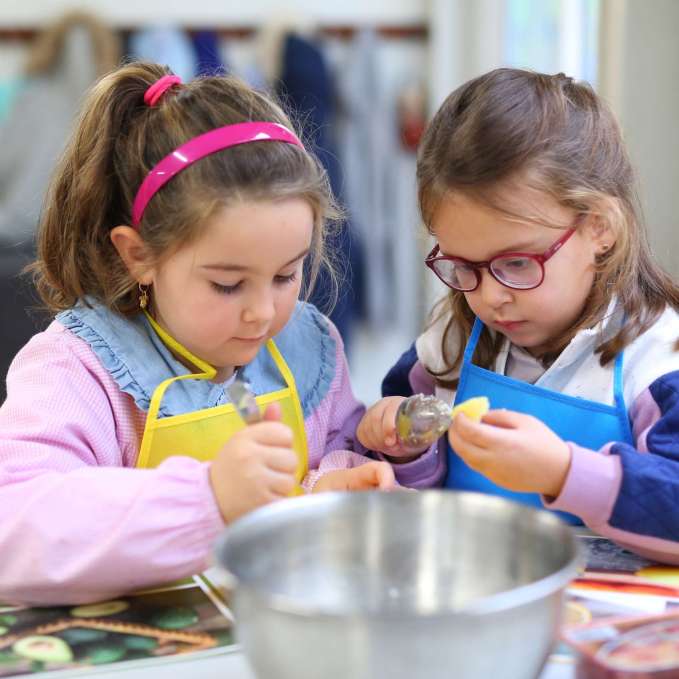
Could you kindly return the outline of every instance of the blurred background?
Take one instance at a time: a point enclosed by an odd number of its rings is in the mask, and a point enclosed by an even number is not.
[[[15,352],[48,321],[37,309],[30,282],[18,274],[33,255],[34,232],[49,175],[68,134],[83,93],[94,80],[124,58],[145,58],[167,64],[185,80],[204,73],[232,72],[256,87],[278,93],[327,167],[334,189],[347,210],[348,220],[333,242],[343,269],[342,293],[331,314],[345,339],[356,393],[368,403],[378,398],[382,376],[422,329],[427,309],[440,290],[421,262],[430,245],[417,218],[414,154],[425,123],[450,91],[471,77],[504,64],[587,79],[612,106],[620,120],[641,180],[642,200],[656,255],[674,275],[679,274],[679,218],[674,193],[679,187],[679,142],[675,121],[679,104],[679,0],[343,0],[342,4],[304,0],[250,0],[245,4],[202,0],[176,4],[158,0],[83,0],[77,4],[63,0],[25,0],[0,7],[0,402],[4,397],[4,375]],[[329,285],[323,280],[313,299],[323,309]]]

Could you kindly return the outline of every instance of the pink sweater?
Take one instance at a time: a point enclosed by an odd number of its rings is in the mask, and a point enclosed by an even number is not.
[[[105,599],[132,590],[182,578],[207,568],[212,546],[223,524],[208,481],[208,465],[186,457],[172,457],[153,470],[135,469],[146,416],[128,395],[122,392],[88,345],[55,321],[46,331],[35,336],[16,357],[7,377],[8,397],[0,409],[0,573],[0,601],[34,604],[78,603]],[[306,421],[311,471],[303,483],[309,490],[324,471],[365,463],[367,458],[344,449],[364,411],[351,390],[342,344],[333,327],[337,345],[337,370],[328,394]],[[419,488],[436,484],[444,472],[439,455],[427,454],[415,462],[396,467],[399,482]]]

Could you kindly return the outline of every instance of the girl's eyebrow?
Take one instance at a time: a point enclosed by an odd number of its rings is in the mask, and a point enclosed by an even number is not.
[[[488,259],[483,261],[488,261],[493,257],[507,253],[531,253],[531,251],[536,249],[535,241],[522,241],[515,245],[495,251]],[[440,245],[439,244],[440,253],[446,256],[458,257],[467,261],[481,261],[483,260],[470,260],[460,257],[456,254],[449,254],[440,249]]]
[[[249,270],[249,267],[237,264],[221,263],[204,265],[200,268],[209,269],[213,269],[225,271],[235,271],[240,272]],[[310,249],[308,248],[278,268],[283,268],[292,264],[298,261],[304,257],[309,253]]]

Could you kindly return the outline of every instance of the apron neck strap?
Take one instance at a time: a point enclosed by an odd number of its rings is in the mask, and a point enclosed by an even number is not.
[[[614,400],[618,406],[626,409],[624,398],[623,383],[623,363],[624,351],[621,350],[616,356],[614,362]],[[483,322],[476,316],[472,330],[463,355],[463,364],[471,364],[473,355],[484,327]]]
[[[207,380],[213,378],[217,372],[215,368],[206,362],[196,356],[178,342],[158,324],[145,309],[144,314],[154,330],[166,346],[180,356],[185,359],[198,368],[201,372],[200,376],[194,374],[194,378],[205,377]]]
[[[273,359],[275,364],[283,377],[286,385],[296,391],[295,380],[285,360],[273,340],[274,339],[269,339],[266,344],[268,350]]]
[[[473,326],[472,331],[466,346],[463,357],[463,364],[470,364],[480,336],[484,326],[483,322],[476,316]]]
[[[153,319],[149,313],[145,310],[146,317],[154,330],[166,346],[180,356],[198,368],[202,372],[183,375],[167,379],[160,384],[152,398],[150,411],[157,413],[163,396],[167,388],[176,381],[184,379],[213,379],[218,371],[208,363],[195,355],[178,342]],[[295,380],[285,360],[273,340],[269,339],[266,344],[268,350],[275,364],[283,377],[287,387],[293,390],[296,396]]]

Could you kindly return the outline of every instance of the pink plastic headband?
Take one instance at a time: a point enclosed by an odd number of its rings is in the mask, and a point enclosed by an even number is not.
[[[166,75],[160,78],[147,89],[144,95],[144,102],[151,107],[155,106],[167,89],[182,82],[180,77],[175,75]]]
[[[132,225],[137,228],[148,203],[155,193],[177,174],[201,158],[221,150],[237,145],[259,141],[280,141],[304,148],[300,140],[289,129],[277,123],[267,122],[245,122],[225,126],[197,136],[179,147],[156,164],[143,181],[134,199],[132,214]]]

